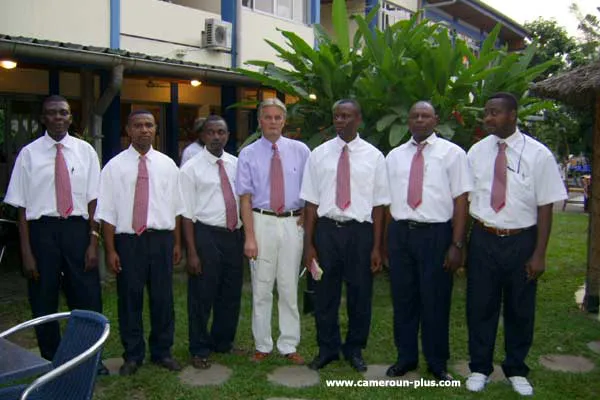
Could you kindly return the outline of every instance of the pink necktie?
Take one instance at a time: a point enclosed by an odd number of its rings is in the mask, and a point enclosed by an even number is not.
[[[284,180],[282,163],[277,145],[274,143],[272,144],[273,154],[270,167],[270,205],[272,210],[276,213],[283,213],[285,205],[284,184]]]
[[[494,175],[491,193],[491,206],[496,213],[505,207],[506,199],[507,175],[507,163],[506,150],[507,144],[503,142],[498,142],[498,150],[494,167]]]
[[[427,142],[416,144],[417,150],[412,159],[408,185],[407,200],[408,205],[413,209],[418,208],[422,202],[422,197],[424,173],[424,161],[423,150]]]
[[[146,156],[140,156],[138,166],[138,174],[135,189],[132,224],[132,228],[137,235],[141,235],[147,228],[147,223],[149,199],[149,177],[146,162]]]
[[[341,210],[345,210],[351,205],[351,193],[349,153],[348,145],[344,145],[338,161],[336,184],[336,204]]]
[[[70,177],[62,149],[64,145],[58,142],[56,145],[55,170],[55,188],[57,208],[59,214],[62,218],[66,218],[73,212],[73,204]]]
[[[237,206],[230,182],[223,164],[223,160],[219,159],[217,162],[219,170],[219,174],[223,196],[224,197],[226,216],[226,222],[227,228],[231,231],[235,230],[238,221],[237,210]]]

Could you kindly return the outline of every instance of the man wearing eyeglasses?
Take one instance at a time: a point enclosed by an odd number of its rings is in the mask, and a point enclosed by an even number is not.
[[[94,220],[99,185],[100,169],[98,156],[91,145],[68,134],[72,119],[70,107],[65,97],[53,95],[43,100],[41,121],[46,128],[45,134],[22,149],[18,155],[4,202],[17,208],[23,271],[28,281],[28,296],[34,318],[58,312],[59,288],[63,287],[69,309],[84,309],[102,312],[101,291],[98,268],[98,225]],[[41,356],[52,361],[60,342],[60,330],[57,321],[35,327]],[[105,376],[108,371],[102,364],[97,372]]]
[[[467,390],[478,392],[484,389],[493,370],[493,355],[500,310],[502,304],[506,356],[501,368],[515,391],[522,395],[533,395],[533,389],[526,377],[530,370],[524,362],[533,340],[536,289],[538,279],[544,272],[547,245],[551,229],[553,203],[564,200],[567,196],[552,153],[543,144],[524,134],[517,128],[517,99],[510,93],[497,93],[490,97],[485,106],[484,126],[489,135],[473,146],[467,154],[474,177],[474,189],[470,195],[470,213],[474,221],[468,253],[467,319],[469,332],[470,374],[466,382]]]

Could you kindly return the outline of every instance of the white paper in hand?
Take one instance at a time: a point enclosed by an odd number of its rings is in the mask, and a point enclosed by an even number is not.
[[[323,273],[323,271],[320,267],[318,263],[314,258],[311,263],[311,267],[310,271],[313,279],[316,281],[320,281],[322,277]]]

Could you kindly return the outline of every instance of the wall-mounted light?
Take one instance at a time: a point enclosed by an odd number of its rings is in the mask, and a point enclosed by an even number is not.
[[[317,99],[317,98],[316,94],[312,93],[308,95],[309,99],[313,100],[313,101]]]
[[[190,82],[191,86],[196,87],[200,86],[202,83],[201,81],[197,80],[191,80]]]
[[[0,67],[7,69],[13,69],[17,67],[17,63],[15,61],[7,59],[3,59],[5,60],[0,60]]]

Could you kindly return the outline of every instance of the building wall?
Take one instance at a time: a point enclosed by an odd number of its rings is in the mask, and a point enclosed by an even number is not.
[[[106,47],[110,47],[110,13],[109,0],[54,0],[50,1],[34,0],[2,0],[0,7],[0,33],[15,36],[23,36],[65,42],[74,42],[79,44]]]
[[[282,19],[269,15],[253,11],[243,6],[241,26],[242,31],[240,43],[242,66],[245,61],[252,60],[265,60],[274,62],[276,65],[284,67],[288,65],[280,61],[275,55],[275,51],[266,43],[264,39],[268,39],[280,45],[285,45],[285,39],[277,29],[292,31],[305,40],[308,44],[312,46],[314,39],[313,28],[304,24]]]
[[[221,18],[218,14],[165,2],[154,0],[121,0],[121,29],[120,48],[132,51],[169,58],[176,58],[187,61],[223,67],[231,67],[231,54],[202,49],[202,35],[207,18]]]
[[[172,3],[183,6],[205,11],[217,14],[221,14],[221,0],[172,0]]]

